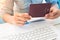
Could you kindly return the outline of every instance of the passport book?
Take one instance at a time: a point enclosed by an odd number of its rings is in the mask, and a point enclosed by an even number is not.
[[[44,17],[45,15],[45,14],[49,13],[51,7],[51,3],[43,3],[39,4],[31,4],[29,8],[29,15],[31,15],[33,17]]]

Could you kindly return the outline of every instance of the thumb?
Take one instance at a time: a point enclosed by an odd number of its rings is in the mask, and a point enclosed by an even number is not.
[[[49,14],[47,14],[46,13],[45,18],[49,18]]]

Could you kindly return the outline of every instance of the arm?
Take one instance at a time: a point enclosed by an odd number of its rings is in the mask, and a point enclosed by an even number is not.
[[[3,18],[5,22],[9,22],[10,20],[8,19],[12,19],[10,17],[12,16],[10,15],[14,13],[13,12],[14,0],[0,0],[0,15],[2,15],[2,19]]]
[[[0,0],[3,2],[0,2],[1,5],[0,10],[0,14],[1,14],[4,21],[6,22],[15,24],[20,25],[24,25],[25,22],[30,19],[30,16],[26,13],[21,14],[17,13],[15,13],[12,17],[13,11],[14,1],[16,0],[6,0],[4,1]]]

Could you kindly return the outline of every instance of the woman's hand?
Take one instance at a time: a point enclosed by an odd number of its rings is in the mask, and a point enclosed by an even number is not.
[[[27,13],[15,13],[12,17],[11,15],[7,13],[8,14],[4,14],[3,16],[3,20],[8,23],[15,24],[21,26],[23,26],[27,20],[30,20],[31,16]]]
[[[60,16],[59,9],[55,7],[51,7],[50,10],[50,12],[44,16],[48,19],[54,19]]]
[[[14,15],[14,20],[16,24],[21,26],[24,25],[27,20],[30,20],[31,16],[27,13],[21,13],[23,14],[17,13],[15,14]]]

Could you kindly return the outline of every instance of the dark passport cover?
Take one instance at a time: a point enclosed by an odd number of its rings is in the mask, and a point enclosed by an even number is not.
[[[45,14],[49,13],[51,7],[51,3],[44,3],[40,4],[31,4],[29,10],[29,15],[31,15],[33,17],[44,17],[45,15]]]

